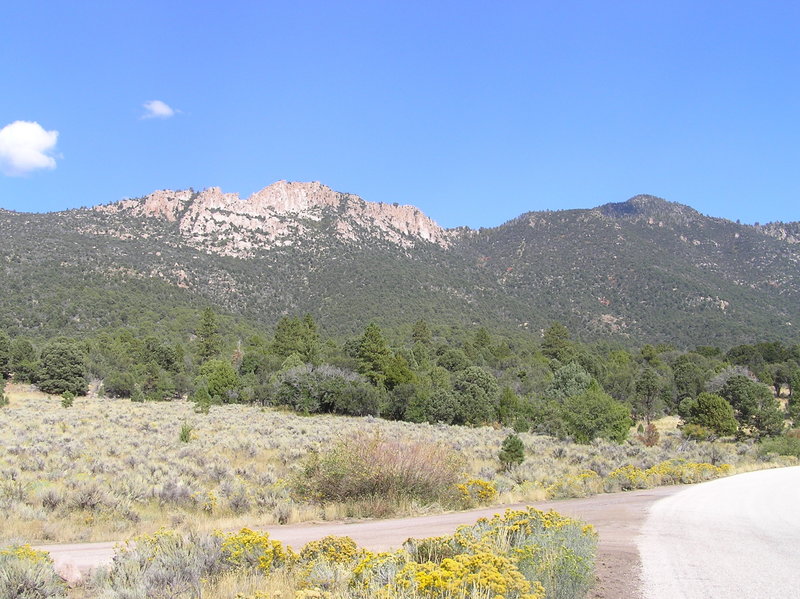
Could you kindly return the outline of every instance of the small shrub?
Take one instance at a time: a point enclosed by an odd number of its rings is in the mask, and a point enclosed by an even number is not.
[[[276,504],[273,510],[273,516],[278,523],[282,525],[288,523],[292,512],[291,503],[283,501]]]
[[[592,470],[588,470],[581,473],[573,475],[567,475],[560,478],[554,483],[547,487],[546,491],[548,498],[555,499],[585,497],[597,494],[603,492],[603,480],[598,473]]]
[[[64,501],[64,497],[62,493],[56,489],[52,488],[48,488],[41,493],[40,496],[41,503],[43,507],[51,511],[59,507]]]
[[[103,599],[129,599],[133,598],[162,599],[172,599],[176,597],[201,597],[203,580],[221,573],[223,568],[222,539],[214,535],[190,535],[186,537],[162,529],[151,535],[139,535],[117,550],[111,567],[97,569],[91,585],[101,591]]]
[[[202,385],[191,395],[190,399],[195,402],[195,407],[194,412],[202,414],[209,414],[212,401],[212,399],[205,385]]]
[[[404,550],[399,551],[375,553],[367,551],[362,551],[359,560],[353,568],[349,586],[359,597],[370,597],[391,596],[391,591],[397,587],[396,581],[399,573],[409,561],[409,555]]]
[[[766,455],[770,453],[774,453],[779,455],[790,456],[800,459],[800,438],[787,435],[764,440],[761,444],[758,452],[762,455]]]
[[[520,464],[524,461],[524,446],[522,440],[515,434],[511,434],[506,437],[502,443],[498,458],[505,471],[513,465]]]
[[[347,564],[355,560],[359,554],[359,549],[355,542],[349,537],[327,536],[318,541],[313,541],[306,544],[301,551],[299,557],[301,562],[306,563],[317,561],[325,561],[338,564]]]
[[[139,385],[135,385],[132,392],[130,396],[130,401],[136,403],[144,403],[145,397]]]
[[[61,395],[62,399],[61,404],[63,408],[68,408],[72,407],[74,402],[75,396],[71,391],[66,391]]]
[[[439,563],[429,562],[422,563],[412,562],[408,564],[397,574],[398,587],[409,590],[413,595],[440,599],[467,599],[473,597],[504,597],[510,599],[544,599],[544,589],[540,583],[528,581],[508,557],[488,552],[481,552],[476,554],[458,554]]]
[[[12,599],[66,599],[66,583],[54,572],[52,560],[46,552],[38,551],[27,545],[23,545],[0,549],[0,597]]]
[[[639,441],[643,443],[647,447],[652,447],[658,444],[660,437],[659,433],[654,424],[651,421],[638,437]]]
[[[179,434],[179,438],[180,442],[185,443],[189,443],[192,439],[192,435],[194,427],[189,424],[185,422],[181,425],[181,429]]]
[[[683,426],[681,430],[682,433],[685,438],[697,441],[705,441],[711,438],[712,434],[712,431],[702,425],[691,423]]]
[[[421,563],[428,562],[439,563],[445,559],[453,558],[459,552],[452,542],[452,536],[442,536],[438,537],[429,537],[421,539],[409,539],[404,543],[403,548],[410,556],[413,561]]]
[[[608,492],[623,491],[648,488],[654,486],[654,482],[647,471],[643,470],[632,465],[628,465],[616,469],[609,473],[605,480],[605,487]]]
[[[9,400],[2,389],[0,389],[0,408],[4,407],[9,405]],[[2,380],[0,377],[0,386],[2,386]]]
[[[85,482],[77,486],[69,498],[68,502],[71,508],[93,512],[101,509],[110,503],[109,497],[104,489],[95,481]]]
[[[451,501],[455,499],[455,485],[460,475],[461,461],[456,453],[442,445],[393,439],[387,439],[379,435],[356,434],[352,437],[339,441],[330,451],[311,455],[305,462],[301,476],[295,478],[293,486],[297,494],[323,501],[344,501],[378,496],[392,500],[399,500],[404,498],[428,501]]]

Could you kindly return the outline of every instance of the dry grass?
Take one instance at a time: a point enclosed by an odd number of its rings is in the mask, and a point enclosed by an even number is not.
[[[560,442],[545,436],[521,434],[526,450],[525,462],[501,474],[497,455],[508,430],[421,424],[322,415],[307,417],[281,411],[241,405],[214,406],[209,415],[196,414],[189,402],[135,404],[125,400],[77,398],[72,408],[63,409],[59,399],[19,386],[9,386],[10,405],[0,410],[0,542],[93,541],[122,539],[166,527],[184,532],[234,529],[311,520],[332,520],[376,514],[376,506],[352,501],[340,503],[299,502],[292,499],[288,482],[300,472],[302,461],[311,451],[332,448],[338,440],[362,433],[381,435],[385,439],[446,445],[463,457],[464,477],[492,481],[498,489],[498,503],[544,499],[545,489],[561,478],[591,469],[603,476],[626,464],[644,469],[668,459],[731,464],[739,470],[760,466],[751,444],[689,442],[680,438],[673,422],[659,422],[661,442],[649,449],[634,439],[621,445],[599,441],[585,446]],[[442,508],[418,501],[405,500],[381,507],[381,515],[408,515]],[[193,426],[193,439],[187,444],[178,439],[183,422]]]

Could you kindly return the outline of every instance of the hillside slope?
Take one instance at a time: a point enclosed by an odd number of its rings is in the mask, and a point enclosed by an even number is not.
[[[202,191],[164,191],[95,208],[45,214],[16,213],[0,210],[0,249],[3,289],[0,295],[0,325],[14,331],[47,334],[145,322],[156,323],[206,304],[268,327],[281,315],[311,312],[329,331],[349,335],[371,319],[388,325],[412,322],[420,317],[443,324],[478,324],[537,334],[553,320],[561,320],[582,338],[616,336],[623,341],[663,341],[683,345],[745,342],[768,337],[798,341],[800,244],[795,243],[796,223],[752,227],[701,215],[688,207],[647,196],[585,210],[527,213],[497,228],[444,230],[414,207],[367,202],[351,194],[338,193],[318,183],[278,182],[244,200],[215,188]]]

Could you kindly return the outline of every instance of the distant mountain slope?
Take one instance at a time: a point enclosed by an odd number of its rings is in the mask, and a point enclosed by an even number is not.
[[[486,230],[471,239],[472,247],[487,258],[485,265],[494,271],[498,286],[548,315],[585,331],[591,336],[610,333],[685,343],[725,343],[735,339],[756,339],[768,334],[796,339],[795,325],[800,309],[798,270],[799,248],[765,235],[755,228],[704,216],[690,208],[648,196],[638,196],[624,203],[604,205],[595,209],[526,214],[496,229]]]
[[[245,200],[213,188],[203,191],[164,191],[91,209],[47,214],[0,212],[0,251],[3,288],[0,297],[0,326],[34,333],[91,330],[101,326],[161,321],[171,314],[207,304],[270,327],[280,315],[310,312],[331,332],[350,334],[372,319],[385,324],[408,323],[422,317],[438,323],[486,325],[536,334],[554,320],[561,320],[582,338],[617,337],[623,341],[664,341],[682,345],[743,342],[770,337],[797,342],[800,319],[800,244],[795,243],[796,223],[752,227],[702,215],[688,207],[649,196],[587,210],[527,213],[497,228],[444,230],[414,207],[367,202],[351,194],[340,194],[318,183],[275,183]]]

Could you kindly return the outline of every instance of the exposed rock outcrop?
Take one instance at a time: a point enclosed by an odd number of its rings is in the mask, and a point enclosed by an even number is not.
[[[356,242],[362,237],[382,240],[407,249],[421,243],[432,243],[446,248],[449,244],[450,234],[413,206],[367,202],[355,195],[336,192],[318,182],[303,183],[279,181],[242,200],[237,194],[225,193],[218,187],[212,187],[200,192],[163,190],[154,192],[143,198],[127,200],[95,208],[102,213],[141,218],[158,218],[177,223],[181,235],[191,245],[213,253],[242,257],[253,256],[257,251],[301,243],[323,222],[329,232],[341,241]]]

